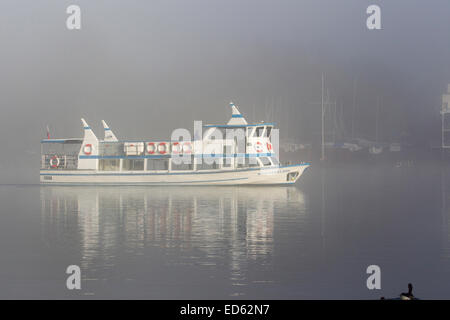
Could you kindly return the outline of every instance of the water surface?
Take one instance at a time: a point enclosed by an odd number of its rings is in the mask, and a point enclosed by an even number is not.
[[[447,169],[433,166],[348,166],[327,169],[311,168],[294,187],[67,187],[28,185],[0,185],[0,298],[64,298],[225,299],[235,298],[252,299],[376,299],[382,296],[392,297],[405,290],[408,282],[413,282],[416,295],[422,298],[450,298],[450,237],[449,232],[450,176]],[[68,291],[65,286],[67,265],[79,265],[82,273],[82,290]],[[382,273],[382,290],[368,290],[366,286],[366,267],[372,264],[380,265]]]

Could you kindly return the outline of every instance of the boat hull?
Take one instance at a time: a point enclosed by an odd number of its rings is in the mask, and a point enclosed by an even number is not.
[[[309,166],[309,164],[299,164],[295,165],[263,168],[255,168],[231,170],[189,171],[175,171],[169,172],[165,171],[155,172],[129,171],[113,172],[90,170],[40,170],[40,180],[41,184],[57,185],[161,185],[264,185],[291,184],[295,183]]]

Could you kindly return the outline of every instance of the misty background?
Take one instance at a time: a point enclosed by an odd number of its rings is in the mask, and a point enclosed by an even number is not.
[[[209,0],[47,1],[2,0],[0,6],[0,183],[38,183],[40,160],[40,139],[45,138],[45,126],[49,125],[52,138],[82,137],[81,117],[85,118],[100,139],[104,136],[100,121],[105,119],[120,139],[167,139],[174,128],[184,127],[192,130],[194,120],[201,120],[205,123],[226,123],[230,116],[229,101],[235,102],[249,122],[274,120],[281,130],[281,140],[313,142],[320,132],[321,74],[325,72],[325,84],[331,98],[341,105],[346,129],[349,135],[354,96],[356,101],[355,130],[360,137],[375,139],[374,119],[378,95],[382,97],[383,105],[380,114],[380,140],[394,140],[405,133],[419,146],[439,145],[441,96],[450,80],[450,2],[446,0],[421,1],[305,0],[241,0],[213,1]],[[372,4],[380,5],[382,30],[367,30],[366,25],[366,8]],[[67,30],[66,25],[66,8],[72,4],[81,6],[81,30]]]

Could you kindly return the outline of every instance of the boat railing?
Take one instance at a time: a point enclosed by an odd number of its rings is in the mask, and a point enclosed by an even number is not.
[[[76,170],[78,166],[78,154],[74,154],[52,153],[47,154],[41,154],[41,169],[60,170]]]

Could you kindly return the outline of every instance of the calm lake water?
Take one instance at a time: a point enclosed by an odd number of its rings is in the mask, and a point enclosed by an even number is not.
[[[68,298],[85,299],[108,298],[187,299],[378,299],[382,296],[394,297],[407,289],[407,282],[413,282],[415,295],[421,298],[450,298],[450,170],[433,166],[346,166],[328,169],[310,168],[295,187],[57,187],[33,185],[0,185],[0,298]],[[81,266],[82,290],[66,290],[66,267],[73,264]],[[381,267],[381,290],[368,290],[366,286],[366,267],[373,264]]]

